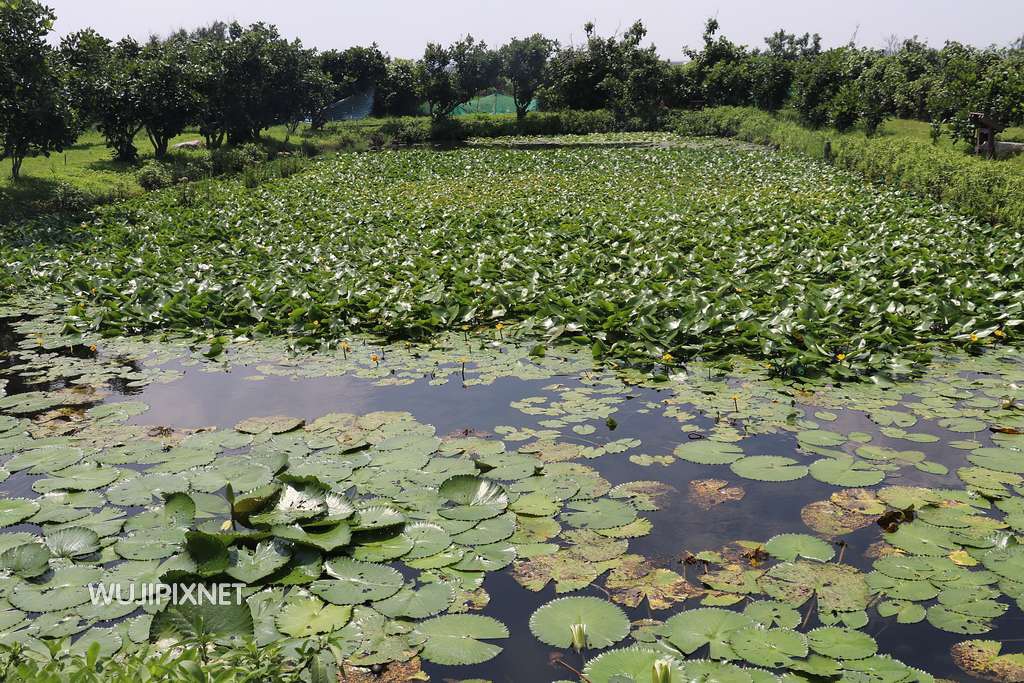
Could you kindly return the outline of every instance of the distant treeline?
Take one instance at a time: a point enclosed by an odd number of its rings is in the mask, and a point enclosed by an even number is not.
[[[543,110],[608,110],[624,127],[656,126],[668,110],[744,104],[772,111],[790,105],[806,125],[848,129],[862,122],[869,135],[890,115],[932,121],[937,137],[943,123],[961,140],[969,135],[968,112],[982,111],[1007,124],[1024,124],[1024,38],[1009,47],[977,48],[951,41],[938,50],[916,39],[892,40],[885,50],[848,45],[823,51],[818,34],[797,36],[780,30],[766,38],[762,49],[735,44],[720,34],[717,20],[708,20],[700,49],[686,49],[687,62],[675,65],[659,56],[654,45],[644,45],[646,30],[639,21],[619,36],[601,37],[589,23],[584,44],[564,46],[537,33],[493,49],[469,36],[451,45],[427,44],[421,60],[392,59],[375,45],[319,52],[282,37],[274,26],[260,23],[249,26],[221,23],[140,43],[130,37],[114,42],[88,28],[67,36],[54,48],[45,41],[56,19],[53,11],[33,0],[0,0],[0,158],[12,158],[15,178],[24,158],[69,146],[86,127],[96,126],[121,161],[136,158],[135,136],[145,130],[159,158],[165,156],[170,139],[192,126],[199,130],[210,148],[252,141],[268,126],[306,121],[322,127],[326,106],[348,96],[374,89],[374,114],[384,116],[414,115],[424,108],[441,125],[458,106],[495,87],[513,96],[520,119],[535,99]]]

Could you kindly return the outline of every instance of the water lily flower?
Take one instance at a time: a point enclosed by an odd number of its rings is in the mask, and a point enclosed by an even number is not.
[[[976,342],[978,341],[978,337],[977,334],[973,333],[970,336],[970,341],[972,342]]]
[[[375,365],[379,364],[380,359],[379,355],[375,353],[371,355],[371,360]]]
[[[587,625],[580,623],[570,625],[570,630],[572,642],[572,646],[576,652],[580,652],[586,648],[587,634]]]
[[[97,351],[97,346],[94,344],[89,346],[89,350],[94,353]]]
[[[666,352],[662,356],[662,361],[665,363],[671,363],[675,360],[671,353]]]
[[[664,658],[655,661],[652,667],[651,678],[651,683],[671,683],[672,679],[672,663],[670,659]]]
[[[837,354],[836,355],[836,360],[840,362],[844,361],[847,357],[845,353],[839,353]]]
[[[994,336],[1001,338],[1006,336],[1006,333],[1001,329],[997,329],[993,332]]]

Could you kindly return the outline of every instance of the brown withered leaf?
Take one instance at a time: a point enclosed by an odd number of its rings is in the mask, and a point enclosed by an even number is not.
[[[692,596],[703,594],[703,590],[692,585],[682,576],[668,569],[654,567],[648,560],[638,555],[627,555],[622,557],[619,566],[612,570],[605,582],[605,587],[613,601],[631,607],[637,607],[646,599],[653,610],[665,609]]]
[[[344,665],[341,679],[347,683],[405,683],[409,681],[429,681],[430,677],[421,669],[421,661],[419,657],[414,657],[406,662],[394,662],[389,664],[378,673],[374,673],[373,669],[365,667],[356,667],[346,661]]]
[[[707,510],[726,502],[742,500],[745,495],[744,489],[738,486],[729,486],[729,481],[717,479],[690,480],[689,487],[689,501],[702,509]]]
[[[812,502],[802,508],[801,513],[801,519],[811,529],[825,536],[833,537],[843,535],[871,525],[878,517],[863,514],[846,509],[829,500]]]
[[[952,657],[957,666],[969,675],[1002,683],[1024,683],[1024,654],[1001,654],[1002,642],[990,640],[970,640],[955,644],[951,649]]]

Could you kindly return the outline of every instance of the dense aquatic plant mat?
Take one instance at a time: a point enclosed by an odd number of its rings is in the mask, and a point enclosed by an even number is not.
[[[233,180],[212,184],[198,201],[169,191],[101,211],[93,222],[58,234],[41,224],[21,226],[2,249],[9,284],[66,296],[68,324],[113,335],[163,330],[241,335],[283,335],[310,345],[336,345],[355,330],[395,338],[422,338],[438,331],[521,320],[520,333],[583,342],[600,355],[677,362],[738,352],[762,359],[782,374],[901,372],[927,359],[934,342],[972,347],[1015,342],[1024,321],[1024,260],[1017,230],[983,226],[919,199],[873,189],[848,173],[760,149],[689,143],[685,148],[415,151],[344,155],[321,163],[306,173],[249,190]]]
[[[723,106],[696,111],[678,112],[675,117],[675,130],[683,135],[728,137],[808,155],[823,160],[826,143],[830,143],[833,163],[860,174],[866,178],[911,192],[921,197],[946,203],[962,213],[992,223],[1006,223],[1019,229],[1024,228],[1024,175],[1019,164],[1003,163],[972,156],[960,150],[933,145],[926,141],[883,135],[868,137],[859,132],[839,133],[833,130],[813,130],[756,108]]]

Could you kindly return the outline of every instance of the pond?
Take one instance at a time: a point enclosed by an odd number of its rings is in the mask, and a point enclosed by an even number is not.
[[[39,648],[41,640],[72,637],[80,649],[95,641],[106,654],[150,640],[186,634],[167,614],[186,607],[94,606],[84,599],[84,583],[157,581],[246,582],[248,634],[294,655],[305,638],[337,637],[355,663],[397,672],[421,670],[433,680],[548,681],[645,681],[653,661],[664,659],[693,681],[774,680],[766,669],[795,681],[844,674],[844,680],[981,680],[1018,663],[957,644],[977,638],[1006,642],[1004,654],[1016,651],[1023,619],[1016,600],[1024,594],[1024,557],[1013,535],[1023,529],[1024,359],[1010,348],[938,359],[921,378],[898,384],[781,380],[753,361],[679,364],[670,358],[645,370],[596,364],[587,348],[553,347],[543,352],[502,332],[451,334],[424,346],[355,339],[333,352],[292,352],[282,340],[235,340],[222,354],[178,338],[93,338],[63,335],[57,305],[13,301],[0,320],[0,448],[7,474],[1,489],[2,641]],[[570,647],[570,626],[587,624],[583,653]]]

